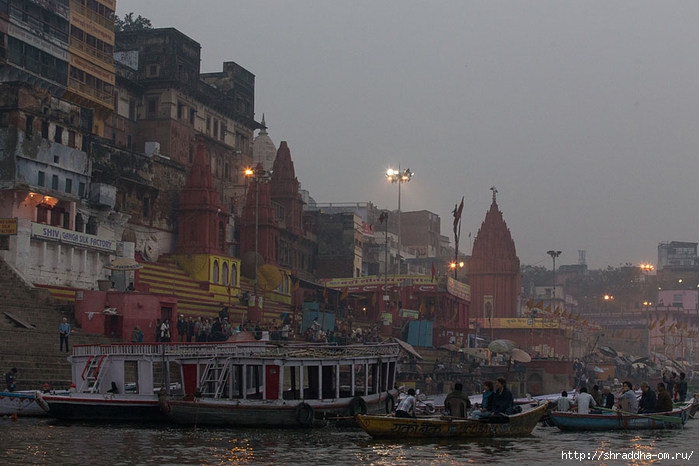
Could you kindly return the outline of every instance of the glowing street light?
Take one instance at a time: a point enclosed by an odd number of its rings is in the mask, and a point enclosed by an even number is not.
[[[401,246],[401,184],[409,182],[414,174],[409,168],[401,170],[399,165],[398,171],[390,168],[386,171],[386,177],[389,182],[398,184],[398,208],[397,212],[398,218],[398,233],[397,256],[398,267],[400,270]]]
[[[255,274],[254,281],[254,292],[255,306],[257,306],[258,296],[257,297],[258,279],[258,258],[259,224],[259,183],[268,180],[271,173],[271,171],[266,171],[262,166],[262,164],[258,164],[258,166],[254,168],[245,168],[244,172],[245,178],[255,179],[255,263],[254,270]]]

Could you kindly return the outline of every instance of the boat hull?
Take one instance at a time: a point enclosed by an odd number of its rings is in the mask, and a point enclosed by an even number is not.
[[[35,391],[22,391],[18,392],[0,392],[0,416],[7,416],[16,415],[37,417],[38,416],[48,416],[47,412],[40,407],[36,402]]]
[[[669,412],[638,415],[632,414],[620,414],[615,412],[600,414],[579,414],[571,412],[550,412],[550,422],[563,431],[595,431],[628,430],[667,429],[680,428],[686,423],[692,405],[689,403],[679,409]]]
[[[444,437],[465,438],[509,437],[530,435],[547,408],[543,403],[529,411],[499,419],[508,422],[488,422],[484,420],[475,420],[455,418],[399,418],[391,416],[379,416],[361,415],[355,416],[360,427],[373,437],[380,438],[439,438]]]
[[[337,421],[345,425],[356,425],[354,418],[354,410],[371,414],[386,414],[388,394],[384,393],[380,395],[360,397],[363,401],[352,406],[354,398],[350,399],[324,401],[320,400],[283,400],[265,401],[261,400],[197,399],[192,400],[170,399],[161,402],[161,409],[170,419],[179,424],[190,425],[205,425],[237,427],[284,428],[317,427],[325,426],[328,422]],[[394,400],[396,394],[389,394]]]
[[[134,395],[116,396],[91,395],[81,394],[71,396],[39,395],[39,403],[50,417],[65,420],[106,421],[151,422],[167,421],[167,417],[162,414],[158,406],[157,396],[147,397],[139,397]]]

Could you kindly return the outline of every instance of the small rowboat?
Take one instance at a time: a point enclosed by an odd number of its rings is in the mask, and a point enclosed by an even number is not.
[[[547,404],[543,403],[530,410],[518,414],[507,416],[500,416],[478,420],[450,417],[400,418],[389,415],[355,415],[358,425],[373,437],[382,438],[433,438],[442,437],[465,438],[502,437],[524,436],[529,435],[545,412]]]
[[[561,412],[553,411],[549,413],[551,422],[561,430],[566,431],[580,431],[584,430],[593,431],[628,430],[682,428],[689,416],[693,403],[687,402],[670,412],[639,414],[608,410],[600,414],[579,414],[572,412]]]

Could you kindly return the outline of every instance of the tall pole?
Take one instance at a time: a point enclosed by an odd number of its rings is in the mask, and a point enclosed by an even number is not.
[[[255,301],[254,304],[257,308],[258,298],[257,294],[258,282],[258,248],[259,226],[259,185],[260,179],[257,175],[255,180],[256,188],[256,196],[255,217],[255,265],[254,269],[255,273],[254,280],[254,297]]]
[[[403,181],[402,178],[402,174],[399,163],[399,170],[398,191],[398,212],[397,210],[398,218],[398,227],[397,250],[397,262],[398,276],[401,272],[401,243],[402,245],[401,235],[401,185]]]
[[[410,169],[401,170],[399,164],[399,170],[388,169],[386,173],[386,178],[393,183],[398,183],[398,208],[397,212],[398,218],[398,226],[397,253],[396,257],[397,261],[397,266],[394,270],[394,274],[400,273],[400,271],[396,271],[396,268],[400,269],[401,249],[402,240],[401,237],[401,184],[410,181],[414,173],[410,171]]]

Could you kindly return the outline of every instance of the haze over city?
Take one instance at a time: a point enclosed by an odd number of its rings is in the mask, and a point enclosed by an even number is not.
[[[699,3],[670,1],[568,2],[412,1],[354,2],[205,0],[201,2],[117,0],[117,15],[133,12],[150,19],[154,28],[175,27],[202,45],[202,73],[221,70],[223,61],[234,61],[256,75],[255,108],[257,122],[264,116],[273,142],[288,141],[298,180],[317,202],[373,202],[378,208],[397,209],[399,189],[385,180],[386,168],[410,168],[416,175],[401,190],[401,210],[429,210],[442,216],[442,233],[454,241],[451,225],[453,207],[465,197],[460,249],[468,253],[468,233],[475,237],[491,203],[491,185],[498,188],[497,202],[510,229],[522,264],[552,266],[546,250],[562,250],[557,265],[578,263],[578,250],[586,250],[589,268],[656,262],[659,241],[699,241],[699,218],[696,214],[699,132],[699,66],[697,58]]]

